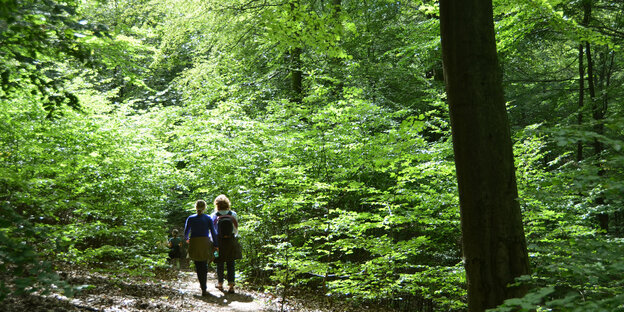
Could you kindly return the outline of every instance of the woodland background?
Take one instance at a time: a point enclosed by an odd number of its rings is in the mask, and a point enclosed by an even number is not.
[[[38,291],[78,291],[54,273],[59,267],[76,266],[98,271],[150,276],[167,268],[164,241],[172,228],[182,228],[195,200],[227,193],[241,219],[240,235],[246,255],[238,264],[239,278],[248,285],[280,293],[306,289],[327,295],[328,300],[348,300],[355,305],[373,303],[408,311],[463,311],[466,307],[457,188],[441,58],[438,10],[436,1],[266,0],[65,0],[0,0],[0,298]],[[519,192],[532,273],[517,281],[531,286],[528,296],[508,301],[501,311],[516,307],[585,311],[624,311],[624,83],[624,2],[595,0],[494,0],[495,31],[513,140]]]

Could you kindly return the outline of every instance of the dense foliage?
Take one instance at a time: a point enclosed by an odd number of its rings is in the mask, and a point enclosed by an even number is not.
[[[436,3],[432,1],[267,1],[133,0],[72,2],[3,0],[0,10],[0,130],[1,268],[0,279],[0,299],[8,294],[72,288],[55,277],[54,266],[74,265],[146,275],[165,265],[166,251],[162,243],[171,228],[181,228],[196,199],[211,201],[219,193],[227,194],[241,218],[241,234],[245,255],[238,272],[245,282],[286,295],[293,289],[312,289],[358,304],[377,302],[405,310],[465,310],[465,289],[455,171],[443,82]],[[515,147],[518,184],[533,273],[517,282],[532,285],[527,297],[509,300],[501,310],[525,309],[598,310],[621,311],[623,303],[624,113],[621,106],[624,66],[620,44],[624,25],[621,3],[606,1],[517,1],[495,0],[497,38]]]

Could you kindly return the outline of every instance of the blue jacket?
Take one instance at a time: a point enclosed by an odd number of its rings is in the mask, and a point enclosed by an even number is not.
[[[189,232],[190,234],[190,238],[197,237],[210,237],[216,248],[218,245],[216,238],[216,232],[212,220],[209,215],[203,214],[193,214],[186,219],[184,234],[185,240],[189,240]]]

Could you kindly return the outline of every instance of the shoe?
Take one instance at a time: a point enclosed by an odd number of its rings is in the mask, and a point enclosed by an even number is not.
[[[230,289],[229,287],[228,293],[231,294],[235,294],[235,291],[233,287],[231,287]]]
[[[201,297],[202,296],[208,296],[209,293],[205,290],[202,289]]]

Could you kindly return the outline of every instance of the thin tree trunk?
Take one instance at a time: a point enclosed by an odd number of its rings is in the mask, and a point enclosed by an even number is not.
[[[298,46],[299,44],[297,43],[297,46],[292,48],[290,52],[291,60],[291,84],[293,95],[294,93],[293,100],[295,102],[301,102],[303,98],[303,78],[301,56],[302,52],[302,48]],[[295,0],[290,3],[290,7],[292,15],[293,22],[297,23],[295,11],[299,5],[299,0]],[[300,35],[297,31],[295,34],[297,41],[299,40]]]
[[[583,117],[584,95],[585,88],[584,83],[584,76],[585,76],[583,60],[584,56],[583,49],[583,44],[581,43],[578,48],[579,70],[579,89],[578,108],[577,123],[580,127],[583,123]],[[577,143],[577,153],[576,158],[577,162],[583,161],[583,144],[580,139]]]
[[[332,66],[335,73],[334,77],[337,81],[335,85],[335,94],[339,97],[341,96],[344,86],[343,75],[344,67],[344,63],[342,59],[337,57],[331,57],[330,63]],[[342,6],[342,0],[331,0],[332,20],[334,24],[334,28],[338,34],[339,33],[342,39],[342,22],[341,18]]]
[[[589,42],[586,42],[586,52],[588,71],[588,88],[590,96],[590,100],[592,111],[592,115],[594,123],[594,131],[598,134],[603,134],[602,120],[605,117],[600,108],[601,104],[597,101],[594,81],[595,79],[593,72],[593,61],[591,51],[591,46]],[[608,233],[609,217],[607,213],[602,212],[597,214],[597,217],[600,229],[601,229]],[[598,158],[602,152],[603,146],[599,139],[595,138],[593,143],[594,153]],[[599,206],[604,205],[604,195],[598,195],[595,202]],[[600,176],[604,176],[604,170],[600,167],[597,174]],[[589,12],[591,12],[591,7],[589,7]],[[600,166],[599,162],[597,166]]]
[[[585,52],[587,60],[587,73],[588,89],[590,98],[590,102],[593,112],[595,112],[596,102],[595,79],[593,69],[593,62],[591,50],[591,45],[588,41],[585,44],[586,47]]]
[[[332,4],[333,16],[334,20],[338,20],[342,9],[342,0],[332,0]]]
[[[521,296],[527,291],[524,287],[507,287],[518,277],[529,273],[528,257],[517,190],[510,132],[502,86],[502,79],[497,58],[491,1],[467,0],[440,0],[440,14],[443,63],[449,106],[460,202],[462,243],[468,290],[468,311],[483,311],[501,304],[505,299]]]
[[[587,41],[585,43],[585,50],[587,61],[588,89],[590,97],[590,101],[592,112],[593,121],[595,122],[594,131],[598,134],[602,134],[603,132],[602,120],[604,119],[604,114],[601,108],[602,105],[596,100],[595,80],[591,48],[591,44]],[[584,26],[588,25],[591,18],[593,4],[591,0],[583,0],[584,17],[583,22]],[[600,228],[608,233],[609,216],[607,213],[598,213],[597,217]],[[603,152],[603,144],[596,138],[593,143],[594,147],[594,152],[597,157]],[[604,204],[604,196],[599,194],[596,200],[596,205],[601,206]],[[603,169],[599,168],[598,175],[602,177],[605,173]]]
[[[301,102],[302,98],[303,89],[302,84],[303,86],[303,76],[301,66],[302,65],[301,58],[302,49],[298,47],[291,51],[292,62],[291,77],[292,90],[294,94],[294,102]]]

